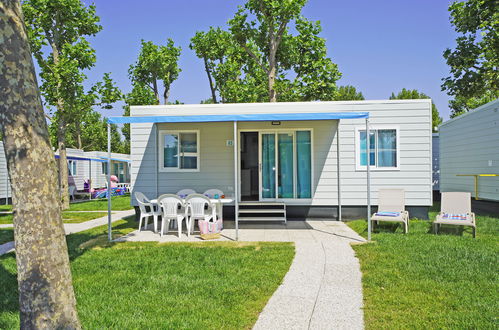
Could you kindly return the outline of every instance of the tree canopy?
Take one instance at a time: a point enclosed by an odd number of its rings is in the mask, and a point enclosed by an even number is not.
[[[344,86],[339,86],[338,89],[337,93],[334,99],[334,100],[338,101],[359,100],[365,100],[365,99],[363,95],[360,91],[357,91],[355,87],[350,85],[346,85]]]
[[[203,59],[209,82],[213,101],[217,102],[215,92],[218,92],[223,102],[256,102],[333,100],[336,92],[336,82],[341,76],[337,67],[327,55],[325,40],[319,36],[321,29],[320,22],[309,21],[300,14],[307,0],[291,0],[283,2],[278,0],[248,0],[245,5],[240,7],[233,18],[229,20],[229,30],[225,31],[219,28],[212,27],[206,32],[198,32],[191,40],[191,48],[195,50],[198,57]]]
[[[443,79],[442,89],[455,98],[449,104],[452,110],[451,117],[455,116],[498,98],[499,94],[499,3],[495,0],[469,0],[465,1],[457,1],[451,4],[449,8],[452,26],[459,35],[456,40],[456,47],[452,49],[446,49],[443,54],[450,69],[450,76]]]
[[[162,95],[165,104],[167,104],[170,92],[171,85],[178,77],[181,70],[178,65],[178,61],[181,51],[181,47],[175,47],[174,43],[172,39],[168,39],[166,45],[162,46],[156,45],[151,41],[141,41],[141,49],[137,60],[134,64],[130,65],[129,72],[129,76],[133,84],[146,86],[152,90],[159,104],[160,98],[159,92],[158,81],[162,81],[164,90]]]
[[[396,99],[431,99],[430,97],[425,94],[418,91],[416,89],[412,90],[407,89],[403,88],[399,93],[395,95],[396,94],[392,93],[389,99],[391,100]],[[439,115],[439,113],[434,103],[432,101],[432,128],[434,132],[437,131],[438,126],[442,123],[442,119]]]

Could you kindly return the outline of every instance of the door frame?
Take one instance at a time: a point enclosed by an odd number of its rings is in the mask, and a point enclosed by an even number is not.
[[[310,131],[311,144],[310,148],[311,154],[311,191],[313,196],[315,184],[314,180],[315,176],[314,157],[315,153],[314,146],[314,129],[309,127],[285,127],[280,128],[251,128],[237,129],[238,141],[241,141],[241,132],[258,132],[258,153],[259,169],[258,173],[259,179],[259,202],[268,202],[275,201],[284,202],[294,204],[310,204],[312,198],[278,198],[278,139],[278,133],[293,133],[293,146],[296,146],[296,131]],[[276,186],[276,198],[262,198],[262,172],[261,137],[262,133],[274,133],[276,137],[275,143],[276,143],[275,153],[276,165],[276,178],[275,182]],[[294,164],[293,169],[293,183],[295,194],[297,189],[297,168],[296,164],[297,160],[296,155],[296,149],[294,149],[293,156],[293,160]],[[238,177],[238,188],[241,188],[241,165],[239,160],[237,165]],[[238,143],[237,147],[238,157],[241,160],[241,143]],[[237,198],[241,203],[241,189],[238,189],[238,194]]]

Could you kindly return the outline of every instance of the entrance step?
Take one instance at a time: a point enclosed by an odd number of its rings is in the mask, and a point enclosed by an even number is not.
[[[286,217],[247,217],[243,216],[238,218],[239,221],[276,221],[281,221],[286,222]]]
[[[286,222],[286,206],[284,203],[276,202],[242,202],[239,204],[238,215],[238,219],[241,221],[282,221]]]

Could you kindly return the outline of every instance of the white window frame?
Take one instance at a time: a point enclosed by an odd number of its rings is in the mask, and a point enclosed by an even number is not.
[[[158,168],[159,172],[174,172],[178,173],[187,172],[199,172],[201,167],[200,166],[200,131],[198,130],[158,130],[158,143],[159,149],[158,156]],[[164,158],[164,136],[168,134],[176,134],[179,138],[179,142],[178,149],[180,154],[180,133],[196,133],[197,153],[186,153],[186,156],[193,157],[195,156],[197,159],[197,163],[196,161],[197,168],[193,169],[184,169],[180,168],[180,158],[177,163],[177,168],[165,167],[163,162]]]
[[[370,132],[376,131],[375,136],[375,141],[377,138],[377,130],[396,130],[396,167],[377,167],[377,161],[375,165],[370,165],[370,170],[375,171],[400,171],[400,127],[396,125],[369,125]],[[360,154],[361,150],[360,143],[361,142],[360,135],[360,131],[366,131],[365,126],[360,126],[355,128],[355,165],[356,171],[367,171],[367,166],[360,165]],[[375,154],[377,158],[378,153],[377,144],[376,142]]]
[[[71,176],[77,176],[77,161],[72,159],[69,159],[68,162],[68,175]],[[74,168],[74,172],[73,170]]]

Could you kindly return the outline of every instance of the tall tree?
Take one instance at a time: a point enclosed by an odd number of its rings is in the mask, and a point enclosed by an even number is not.
[[[69,207],[68,178],[68,173],[66,149],[66,136],[67,126],[75,116],[75,98],[82,83],[86,76],[81,72],[93,66],[95,62],[95,53],[85,37],[94,35],[103,28],[98,24],[99,20],[93,5],[86,6],[79,0],[24,0],[23,7],[25,22],[27,26],[31,49],[41,69],[40,76],[42,80],[41,90],[47,104],[56,108],[58,127],[57,131],[58,137],[57,146],[60,156],[58,165],[59,182],[61,197],[61,205],[64,209]]]
[[[83,85],[75,86],[75,92],[70,102],[68,102],[66,108],[70,108],[71,118],[66,123],[66,146],[86,150],[84,151],[93,150],[98,145],[102,145],[100,139],[103,135],[105,141],[106,139],[107,126],[102,126],[101,115],[92,108],[97,107],[108,110],[113,108],[113,104],[123,98],[122,94],[111,78],[109,73],[105,73],[102,81],[98,82],[85,92]],[[57,130],[60,118],[59,114],[57,112],[51,119],[51,124],[49,130],[54,145],[57,144]],[[96,132],[97,128],[102,130],[102,132]],[[90,129],[92,133],[84,131]],[[99,150],[106,150],[106,146]]]
[[[170,92],[171,85],[178,77],[181,70],[178,65],[178,61],[181,51],[181,47],[175,47],[173,40],[168,39],[166,46],[159,46],[150,41],[141,40],[141,50],[137,60],[134,64],[130,65],[129,72],[129,76],[133,83],[149,87],[153,92],[159,104],[160,100],[158,82],[162,80],[164,89],[163,94],[164,104],[167,104]]]
[[[455,49],[446,49],[443,54],[450,69],[450,76],[443,79],[442,89],[455,98],[449,102],[452,111],[451,116],[453,117],[493,100],[499,98],[499,2],[495,0],[468,0],[454,2],[449,6],[451,24],[459,35],[456,41]]]
[[[229,20],[230,31],[238,45],[247,53],[254,65],[254,70],[261,71],[267,80],[268,93],[267,100],[271,102],[286,100],[292,101],[297,100],[332,100],[336,91],[336,82],[341,76],[336,66],[327,55],[324,39],[318,36],[321,31],[320,22],[310,22],[301,16],[301,11],[307,0],[247,0],[246,4],[239,8],[233,19]],[[260,74],[252,74],[251,76],[258,81]],[[290,28],[298,33],[293,36],[289,31]],[[259,83],[250,81],[256,85]]]
[[[232,37],[230,33],[219,28],[210,27],[209,31],[205,32],[201,31],[196,32],[195,36],[191,40],[189,47],[196,52],[196,54],[199,58],[203,59],[204,65],[208,80],[211,93],[211,99],[213,103],[217,103],[217,93],[225,82],[220,76],[219,81],[215,81],[214,72],[217,68],[217,65],[223,65],[223,64],[234,50],[234,45]]]
[[[0,122],[4,137],[5,151],[12,190],[13,203],[15,212],[13,217],[19,292],[20,320],[20,329],[80,329],[80,324],[78,319],[63,225],[57,189],[56,165],[51,148],[35,72],[24,25],[19,0],[5,0],[0,2]]]
[[[141,84],[137,82],[132,82],[133,85],[131,93],[126,94],[124,99],[125,103],[123,107],[124,112],[123,116],[130,116],[130,106],[135,105],[155,105],[159,104],[159,102],[152,90],[148,87]],[[130,124],[124,124],[121,130],[124,137],[123,147],[124,153],[130,153]]]
[[[340,86],[334,99],[334,100],[338,101],[359,100],[365,100],[364,96],[363,95],[360,91],[357,91],[355,87],[350,85],[346,85],[344,86]]]
[[[396,99],[431,99],[430,97],[423,93],[421,93],[416,90],[411,90],[403,88],[396,96],[392,91],[392,93],[389,99],[391,100]],[[442,119],[439,115],[439,113],[434,103],[432,101],[432,129],[435,133],[437,130],[438,126],[442,123]]]

